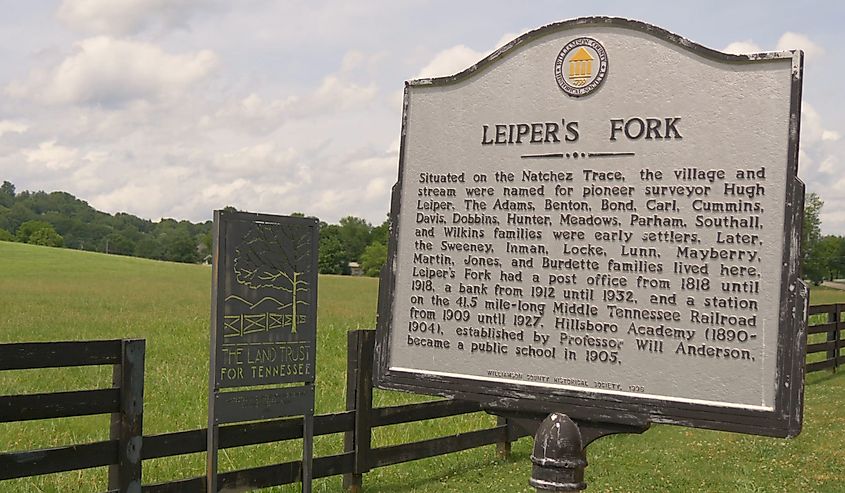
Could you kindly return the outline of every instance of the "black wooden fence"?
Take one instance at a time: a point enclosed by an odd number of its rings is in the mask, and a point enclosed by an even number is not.
[[[358,330],[348,333],[347,411],[315,416],[314,436],[344,433],[344,453],[314,458],[314,478],[344,474],[344,486],[351,491],[359,491],[364,473],[375,468],[496,444],[501,454],[510,450],[510,443],[522,435],[503,420],[491,428],[426,440],[383,447],[371,447],[372,428],[465,414],[480,411],[478,403],[448,400],[378,408],[372,407],[372,369],[374,340],[374,331]],[[136,469],[125,469],[118,456],[118,450],[125,450],[123,434],[106,441],[48,449],[0,454],[0,480],[111,465],[109,491],[129,491],[129,482],[141,477],[141,461],[172,456],[206,452],[206,428],[172,433],[144,436],[142,446],[138,435],[134,439],[141,456]],[[120,388],[92,391],[96,394],[73,393],[77,408],[69,400],[55,412],[32,410],[37,397],[19,396],[0,397],[0,421],[47,418],[117,411],[125,385]],[[285,419],[221,426],[219,432],[219,449],[277,442],[302,438],[302,418]],[[301,478],[301,461],[290,462],[221,473],[219,487],[239,490],[295,483]],[[205,492],[205,475],[163,483],[143,485],[142,492]],[[0,345],[0,369],[20,369],[34,367],[25,354],[31,344]],[[98,350],[96,356],[88,359],[70,358],[45,366],[76,366],[82,364],[119,364],[122,360]],[[89,343],[54,343],[41,345],[55,355],[71,345],[78,347],[77,352],[93,352],[86,345],[119,345],[121,340]],[[19,354],[14,360],[6,361],[5,354]],[[116,483],[112,472],[121,472]],[[49,403],[41,397],[37,405]],[[130,421],[121,415],[120,422]],[[140,432],[140,416],[136,422]]]
[[[114,388],[103,389],[0,396],[0,423],[112,413],[111,440],[97,443],[77,444],[48,449],[0,454],[0,480],[109,465],[109,488],[124,491],[138,490],[141,480],[141,451],[142,439],[145,340],[112,340],[108,341],[21,343],[0,345],[0,371],[105,365],[114,365]]]
[[[832,369],[834,373],[840,365],[845,364],[845,356],[840,352],[845,346],[843,338],[845,334],[845,304],[826,304],[809,306],[809,319],[808,336],[810,341],[807,346],[807,353],[809,361],[806,367],[806,373],[828,369]],[[813,334],[827,334],[824,342],[814,342]],[[824,353],[823,359],[819,361],[815,353]]]
[[[107,441],[24,452],[0,453],[0,480],[110,465],[109,491],[128,491],[132,482],[140,480],[142,460],[206,452],[207,429],[199,429],[141,437],[143,380],[143,341],[98,341],[94,342],[19,344],[0,345],[0,370],[108,364],[115,365],[116,388],[90,391],[0,397],[0,422],[18,421],[114,412],[111,439]],[[347,411],[315,416],[314,435],[344,434],[344,452],[334,455],[314,457],[314,478],[342,475],[344,487],[353,492],[360,491],[364,473],[377,468],[497,443],[499,453],[506,454],[510,449],[510,443],[525,433],[501,419],[495,427],[426,440],[383,447],[372,447],[372,428],[446,417],[481,411],[477,402],[446,400],[378,408],[372,406],[372,372],[374,333],[368,329],[348,332]],[[845,361],[839,350],[845,347],[843,339],[845,304],[810,306],[811,324],[808,334],[827,334],[825,342],[808,344],[807,352],[812,362],[807,365],[807,372],[836,368]],[[220,426],[219,449],[302,439],[302,418],[276,420]],[[290,462],[221,473],[219,486],[238,490],[296,483],[301,478],[301,461]],[[142,486],[142,491],[148,493],[205,492],[205,477],[202,476]],[[826,359],[815,362],[814,353],[825,352]]]

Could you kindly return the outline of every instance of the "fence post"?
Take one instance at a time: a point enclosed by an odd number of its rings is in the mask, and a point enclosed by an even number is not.
[[[834,304],[831,308],[833,309],[827,313],[828,323],[832,323],[833,327],[831,330],[827,331],[827,342],[832,344],[833,347],[827,350],[826,356],[828,360],[832,360],[832,370],[835,374],[837,368],[838,344],[836,341],[839,339],[839,325],[840,315],[839,304]]]
[[[113,382],[120,387],[120,412],[112,414],[111,429],[111,439],[119,441],[117,464],[109,467],[109,489],[125,493],[140,493],[142,472],[141,452],[143,433],[143,409],[145,340],[122,340],[121,365],[114,365]]]
[[[497,416],[497,426],[506,426],[505,440],[497,443],[496,446],[496,454],[499,459],[507,459],[510,457],[512,445],[512,426],[510,421],[508,418]]]
[[[357,330],[348,332],[347,383],[346,406],[347,411],[355,411],[355,417],[353,431],[344,433],[344,452],[354,452],[354,462],[353,473],[343,474],[343,488],[350,493],[360,493],[363,481],[363,473],[369,471],[371,442],[372,394],[373,353],[374,347],[374,330]]]
[[[828,336],[833,335],[834,339],[833,360],[834,360],[833,371],[836,372],[839,365],[840,355],[840,349],[842,346],[842,329],[845,324],[842,320],[843,308],[845,305],[841,304],[835,304],[834,313],[835,330]]]

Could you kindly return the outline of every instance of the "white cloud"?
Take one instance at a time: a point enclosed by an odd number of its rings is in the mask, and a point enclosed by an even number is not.
[[[74,29],[86,32],[122,35],[138,32],[149,26],[157,24],[166,27],[186,27],[189,18],[196,13],[218,7],[222,2],[211,0],[63,0],[57,11],[57,17],[68,26]]]
[[[838,164],[838,159],[834,156],[830,155],[825,158],[819,166],[819,172],[829,174],[833,174],[839,170],[837,170]]]
[[[482,60],[496,50],[511,42],[522,34],[529,30],[525,29],[517,33],[509,32],[502,35],[491,48],[485,51],[477,51],[462,44],[450,47],[439,52],[419,71],[415,78],[431,78],[449,76],[459,73]]]
[[[429,78],[450,76],[460,72],[484,58],[487,53],[480,52],[472,49],[464,45],[458,45],[443,50],[436,54],[430,62],[419,71],[415,78]]]
[[[370,102],[376,95],[378,91],[374,84],[362,86],[341,79],[336,75],[332,74],[324,78],[316,91],[308,98],[304,100],[304,107],[298,110],[305,113],[313,111],[324,111],[328,109],[349,109]]]
[[[813,42],[806,36],[802,34],[790,32],[785,32],[778,41],[776,49],[779,51],[794,50],[803,50],[807,61],[815,61],[824,54],[824,49],[819,45]]]
[[[749,39],[750,40],[736,41],[731,43],[725,47],[722,51],[727,53],[736,54],[745,54],[758,53],[766,51],[753,41]]]
[[[527,33],[531,29],[522,29],[517,32],[510,32],[503,34],[495,44],[495,48],[497,49],[509,43],[515,39],[523,34]]]
[[[810,40],[806,35],[786,31],[779,39],[774,49],[774,51],[803,50],[807,61],[814,61],[824,54],[824,49],[819,45]],[[751,39],[732,42],[721,51],[736,54],[744,54],[759,53],[773,50],[771,48],[765,49]]]
[[[88,200],[91,205],[99,210],[103,210],[115,212],[131,211],[144,217],[157,219],[161,218],[161,208],[166,202],[165,197],[169,190],[164,187],[151,187],[144,183],[133,182],[92,196]]]
[[[821,137],[822,141],[826,141],[833,142],[837,141],[841,138],[841,134],[839,132],[832,130],[823,130]]]
[[[6,120],[0,120],[0,137],[7,133],[16,133],[20,134],[28,130],[29,127],[25,124],[18,122]]]
[[[64,170],[72,167],[79,153],[77,149],[66,147],[61,145],[57,145],[55,141],[42,142],[36,149],[24,149],[22,152],[26,158],[27,162],[39,166],[43,166],[51,170]]]
[[[374,178],[368,182],[364,192],[364,199],[371,200],[383,197],[387,194],[389,187],[387,180],[381,177]]]
[[[292,147],[282,148],[272,142],[259,142],[252,145],[246,146],[231,152],[224,153],[216,160],[215,167],[225,176],[235,176],[252,178],[270,175],[277,173],[283,175],[287,181],[296,177],[305,182],[309,181],[307,175],[295,167],[298,152]]]
[[[154,100],[167,96],[181,94],[191,86],[209,75],[217,65],[217,55],[207,50],[184,54],[171,54],[164,51],[158,46],[150,43],[122,40],[104,36],[85,39],[76,43],[74,52],[46,74],[34,74],[29,81],[11,83],[6,91],[13,96],[30,98],[50,103],[93,104],[115,105],[135,100]]]
[[[247,130],[252,133],[262,135],[272,132],[292,120],[304,120],[337,115],[347,112],[365,109],[376,101],[378,90],[375,84],[360,85],[343,78],[341,74],[336,73],[325,76],[318,87],[312,91],[301,95],[288,95],[281,98],[267,99],[253,93],[239,100],[227,102],[219,109],[201,119],[200,124],[206,127],[222,127]]]
[[[840,136],[839,132],[831,129],[824,128],[822,117],[814,107],[805,101],[802,101],[801,128],[801,145],[812,145],[823,141],[832,142],[839,140]]]

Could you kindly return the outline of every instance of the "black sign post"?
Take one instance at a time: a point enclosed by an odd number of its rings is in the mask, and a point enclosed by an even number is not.
[[[214,236],[208,428],[207,491],[220,491],[218,480],[218,428],[221,424],[304,415],[302,477],[302,492],[310,492],[312,475],[314,396],[316,341],[317,255],[319,224],[316,219],[237,212],[214,211]]]

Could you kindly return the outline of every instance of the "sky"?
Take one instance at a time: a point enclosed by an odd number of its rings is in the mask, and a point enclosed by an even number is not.
[[[845,235],[845,102],[841,96],[845,66],[844,3],[836,1],[743,1],[675,2],[643,0],[636,2],[493,1],[311,0],[80,0],[38,1],[0,0],[0,180],[9,180],[20,190],[68,191],[106,213],[126,212],[153,220],[165,217],[205,222],[214,210],[230,205],[242,210],[280,214],[303,212],[331,223],[351,214],[380,225],[389,210],[390,188],[397,179],[402,92],[406,79],[456,74],[522,33],[553,22],[587,15],[611,15],[649,22],[711,48],[736,53],[801,49],[806,52],[799,175],[823,200],[822,233]]]

